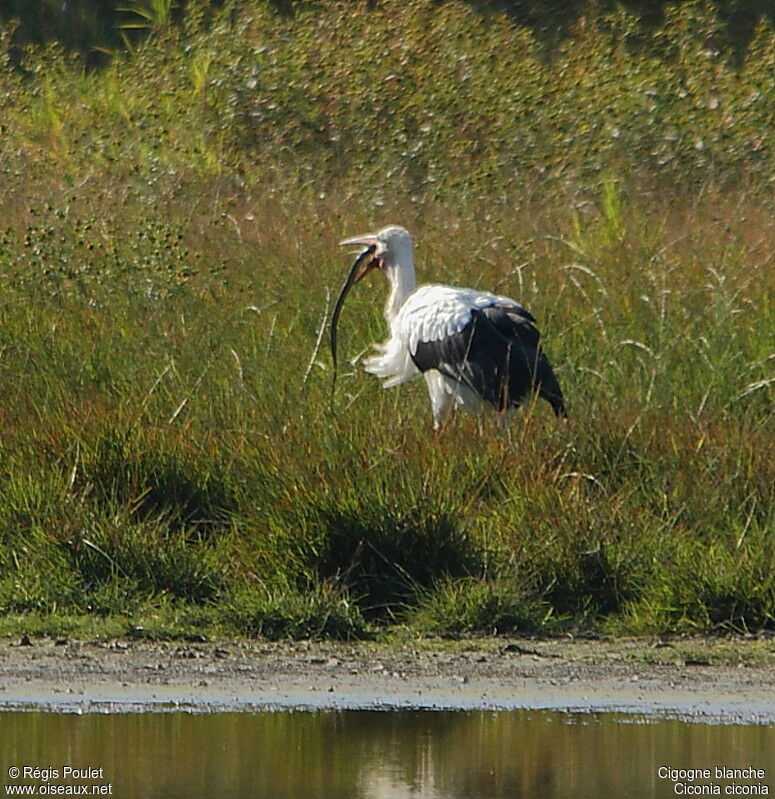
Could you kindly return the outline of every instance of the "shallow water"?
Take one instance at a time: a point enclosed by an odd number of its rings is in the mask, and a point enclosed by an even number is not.
[[[115,797],[210,799],[240,797],[358,799],[533,797],[652,797],[690,795],[681,785],[706,786],[717,795],[759,795],[775,793],[775,726],[717,726],[672,720],[650,720],[624,715],[521,711],[495,712],[321,711],[303,712],[188,714],[184,713],[94,714],[82,715],[39,712],[0,712],[0,796],[9,795],[9,786],[36,785],[36,795],[54,795],[49,786],[85,786]],[[661,769],[710,769],[710,778],[671,780]],[[766,775],[723,779],[716,776],[715,767],[762,769]],[[63,771],[68,767],[93,770],[71,780]]]

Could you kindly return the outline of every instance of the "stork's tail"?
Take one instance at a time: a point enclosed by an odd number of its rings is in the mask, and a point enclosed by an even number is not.
[[[567,412],[562,391],[548,359],[542,351],[537,364],[536,373],[536,384],[539,396],[548,402],[551,406],[555,414],[559,418],[568,418]]]

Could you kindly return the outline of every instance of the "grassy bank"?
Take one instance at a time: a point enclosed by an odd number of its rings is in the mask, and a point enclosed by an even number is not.
[[[348,4],[281,15],[271,6],[231,7],[207,24],[192,11],[182,27],[166,27],[98,73],[86,73],[56,49],[30,51],[21,70],[6,61],[2,86],[0,270],[0,607],[7,632],[87,630],[142,635],[228,634],[357,637],[396,623],[418,632],[607,630],[629,632],[756,630],[775,626],[775,439],[773,413],[773,231],[772,202],[775,35],[762,24],[744,60],[708,44],[717,17],[699,4],[670,10],[662,27],[646,32],[632,16],[593,16],[552,52],[504,15],[454,2],[363,7]],[[316,346],[348,261],[335,242],[393,221],[415,232],[420,279],[477,285],[517,297],[536,315],[569,402],[571,423],[561,426],[541,407],[530,408],[505,432],[492,420],[458,418],[439,440],[433,437],[424,386],[415,383],[385,392],[356,366],[345,367],[332,404],[330,358]],[[376,278],[353,292],[340,327],[342,353],[352,359],[383,337],[382,286]]]

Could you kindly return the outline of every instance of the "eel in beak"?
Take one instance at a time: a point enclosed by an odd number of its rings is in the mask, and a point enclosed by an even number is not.
[[[358,269],[365,259],[376,251],[377,245],[375,236],[364,236],[345,240],[339,243],[343,246],[350,245],[365,245],[355,258],[339,293],[332,315],[330,333],[330,344],[333,366],[332,392],[336,382],[337,372],[337,330],[339,317],[345,300],[352,287],[358,282],[370,271],[378,265],[377,259],[370,260],[359,274]]]

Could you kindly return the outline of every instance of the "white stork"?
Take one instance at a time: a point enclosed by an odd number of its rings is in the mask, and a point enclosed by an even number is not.
[[[548,401],[558,417],[567,417],[562,393],[549,361],[541,349],[534,317],[514,300],[484,291],[436,284],[416,287],[412,238],[404,227],[388,226],[377,233],[351,237],[340,242],[341,246],[360,245],[367,247],[356,260],[340,295],[332,323],[332,347],[335,356],[336,323],[341,306],[349,289],[375,267],[382,270],[390,282],[390,292],[384,311],[391,335],[384,344],[374,346],[380,354],[364,360],[365,371],[385,379],[384,389],[394,386],[423,374],[428,386],[435,430],[443,425],[456,404],[469,411],[486,402],[502,413],[518,406],[533,393]],[[368,255],[372,257],[356,277],[357,265]]]

